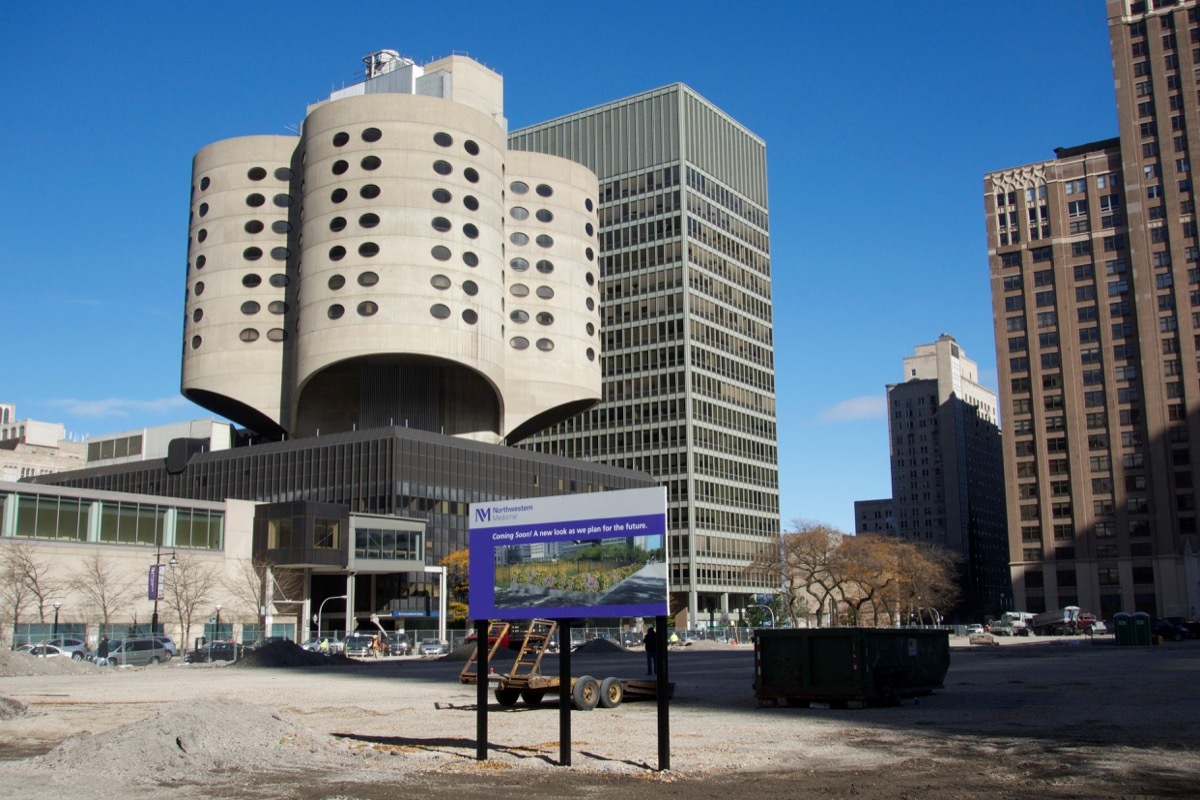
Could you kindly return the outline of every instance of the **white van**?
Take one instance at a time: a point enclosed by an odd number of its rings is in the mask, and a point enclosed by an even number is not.
[[[142,666],[146,665],[164,663],[170,660],[172,656],[171,652],[156,638],[129,638],[131,639],[115,640],[109,642],[109,661],[111,665],[128,666]]]

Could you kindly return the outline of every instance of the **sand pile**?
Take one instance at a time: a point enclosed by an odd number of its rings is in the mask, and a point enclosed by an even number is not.
[[[165,783],[190,782],[205,774],[229,770],[286,769],[323,760],[324,756],[346,748],[334,738],[298,725],[268,709],[229,699],[211,698],[174,703],[164,707],[150,718],[103,733],[72,738],[30,764],[36,770],[50,770],[63,775],[87,776],[88,783],[104,785],[109,779],[139,783]]]
[[[233,663],[232,667],[311,667],[337,665],[345,665],[356,663],[342,654],[329,655],[306,650],[293,642],[285,641],[275,641],[247,652],[244,657]]]
[[[595,653],[623,653],[628,651],[616,642],[608,639],[604,639],[596,638],[588,641],[573,648],[571,652],[584,654]]]
[[[19,701],[11,698],[0,696],[0,720],[5,720],[24,715],[27,711],[27,707]]]
[[[0,650],[0,677],[85,674],[101,671],[89,661],[76,662],[69,658],[60,656],[48,657],[36,657],[21,651]]]

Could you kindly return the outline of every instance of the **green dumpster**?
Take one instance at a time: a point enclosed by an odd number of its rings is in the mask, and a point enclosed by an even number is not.
[[[784,700],[789,706],[816,702],[835,704],[886,704],[941,688],[949,666],[948,631],[933,629],[814,628],[810,629],[760,629],[755,631],[755,694],[760,703]]]

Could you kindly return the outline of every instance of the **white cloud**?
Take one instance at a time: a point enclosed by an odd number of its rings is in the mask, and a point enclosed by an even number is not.
[[[191,405],[182,395],[150,400],[138,400],[123,398],[114,398],[98,400],[86,400],[67,398],[49,401],[48,405],[61,409],[66,413],[73,416],[97,419],[117,417],[123,418],[138,415],[166,414],[185,408]]]
[[[820,413],[819,420],[823,422],[838,422],[882,418],[886,418],[887,409],[885,396],[879,395],[869,395],[844,401],[826,409]]]

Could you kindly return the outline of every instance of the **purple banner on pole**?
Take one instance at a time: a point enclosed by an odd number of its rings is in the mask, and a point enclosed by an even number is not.
[[[165,569],[165,565],[158,564],[149,566],[148,576],[147,599],[154,600],[163,600],[163,578]]]

